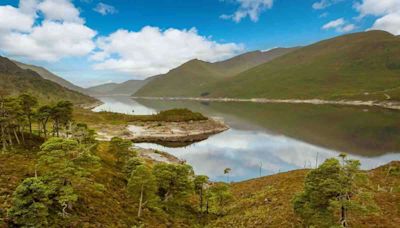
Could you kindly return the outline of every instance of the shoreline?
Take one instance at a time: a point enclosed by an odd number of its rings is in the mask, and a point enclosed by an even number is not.
[[[229,129],[229,126],[219,120],[209,118],[208,120],[181,122],[163,122],[159,121],[149,122],[132,122],[121,125],[115,125],[103,124],[99,125],[94,128],[97,132],[98,136],[98,140],[108,141],[113,137],[119,137],[128,140],[130,140],[135,143],[156,143],[160,144],[175,143],[190,144],[196,142],[202,141],[213,135],[220,133]]]
[[[181,101],[179,100],[188,101],[223,102],[239,102],[262,103],[270,103],[293,104],[302,104],[325,105],[332,105],[355,106],[362,106],[377,107],[395,110],[400,110],[400,102],[386,101],[371,101],[349,100],[334,100],[312,99],[278,99],[256,98],[243,99],[241,98],[214,98],[192,97],[143,97],[131,96],[132,99],[156,100],[175,101]]]

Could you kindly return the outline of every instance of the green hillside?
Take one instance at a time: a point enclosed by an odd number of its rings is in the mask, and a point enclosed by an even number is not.
[[[212,85],[218,82],[234,76],[239,73],[258,65],[272,60],[294,50],[294,48],[279,48],[264,52],[258,51],[246,53],[235,57],[225,61],[213,63],[206,62],[199,60],[192,60],[171,71],[166,74],[155,77],[152,81],[136,92],[134,96],[203,96],[207,95],[208,89]]]
[[[129,80],[125,82],[119,84],[117,83],[109,83],[91,87],[86,89],[87,92],[94,95],[131,95],[133,94],[145,85],[151,80],[149,79],[145,80]]]
[[[15,61],[13,61],[17,66],[23,69],[28,69],[34,71],[39,74],[42,78],[52,81],[58,84],[71,90],[78,91],[78,92],[86,94],[86,93],[85,89],[75,85],[68,81],[42,67],[27,64]]]
[[[210,96],[220,97],[261,98],[284,99],[311,99],[315,98],[326,99],[350,99],[373,100],[400,100],[400,38],[383,31],[371,31],[341,36],[327,40],[302,48],[269,62],[246,71],[231,79],[221,82],[214,86]]]
[[[35,96],[41,101],[46,102],[50,102],[58,100],[68,100],[76,104],[86,104],[96,102],[96,99],[90,97],[75,91],[71,90],[53,82],[54,81],[47,80],[43,78],[37,73],[31,70],[25,70],[19,67],[9,59],[0,56],[0,92],[7,94],[16,95],[22,93],[30,93]]]

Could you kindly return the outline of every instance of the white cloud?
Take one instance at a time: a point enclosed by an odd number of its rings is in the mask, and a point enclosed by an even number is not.
[[[51,20],[57,20],[62,21],[79,23],[83,23],[84,21],[79,15],[80,13],[78,9],[69,1],[71,0],[44,0],[38,5],[38,9],[45,15],[46,19]]]
[[[353,24],[348,23],[343,19],[345,18],[339,18],[339,19],[331,21],[322,26],[322,29],[326,30],[335,29],[337,32],[344,33],[352,31],[356,29],[356,26]]]
[[[142,78],[168,72],[169,70],[178,66],[185,62],[195,58],[206,61],[215,61],[224,59],[232,56],[243,50],[243,46],[232,43],[221,44],[214,41],[210,38],[199,35],[196,29],[184,30],[172,29],[162,30],[156,27],[147,26],[136,32],[135,31],[119,30],[106,37],[101,37],[97,39],[97,45],[100,50],[92,55],[91,59],[98,62],[92,67],[98,70],[108,70],[129,73]]]
[[[251,21],[256,22],[257,22],[261,13],[266,10],[272,8],[274,0],[235,0],[233,1],[240,5],[236,12],[228,15],[226,14],[220,16],[221,19],[232,20],[238,23],[239,22],[243,19],[247,17],[249,17]]]
[[[392,13],[394,14],[389,14],[382,17],[376,20],[371,29],[376,30],[384,30],[392,33],[396,35],[400,35],[400,13]]]
[[[362,0],[361,2],[357,2],[354,7],[360,14],[360,18],[370,15],[378,17],[370,29],[374,29],[383,30],[390,32],[396,35],[400,35],[400,0]]]
[[[312,5],[313,9],[317,10],[321,10],[329,7],[333,5],[343,1],[344,0],[321,0],[317,2],[316,2]]]
[[[79,10],[68,0],[21,0],[18,8],[10,6],[0,6],[0,31],[0,51],[14,57],[22,57],[34,60],[56,61],[64,57],[77,56],[83,56],[89,54],[95,47],[93,39],[96,34],[95,31],[84,25],[84,21],[79,15]]]
[[[17,31],[26,32],[30,31],[31,28],[34,22],[34,18],[30,15],[25,14],[19,11],[18,9],[11,6],[2,6],[4,7],[0,7],[0,32],[3,33],[6,31],[12,30]]]
[[[103,15],[114,14],[118,12],[114,6],[108,5],[101,2],[96,5],[96,6],[93,10]]]
[[[332,28],[336,28],[345,24],[345,22],[343,18],[339,18],[339,19],[332,21],[331,21],[324,25],[323,26],[322,28],[325,30],[332,29]]]

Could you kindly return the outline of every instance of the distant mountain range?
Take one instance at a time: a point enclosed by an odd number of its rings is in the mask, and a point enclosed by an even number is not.
[[[336,100],[340,99],[357,100],[400,100],[400,37],[381,31],[369,31],[340,36],[303,47],[287,48],[278,48],[267,51],[256,51],[243,54],[224,61],[212,63],[195,59],[185,63],[165,74],[154,76],[144,80],[130,80],[123,83],[109,83],[84,89],[74,85],[41,67],[29,65],[17,62],[12,66],[3,57],[1,62],[7,62],[8,67],[17,68],[12,71],[21,77],[21,71],[25,75],[31,75],[35,72],[43,78],[56,83],[70,90],[92,95],[127,95],[157,97],[215,97],[248,98],[293,99],[319,99]],[[19,86],[8,81],[10,89],[18,90]],[[7,87],[3,82],[2,87]],[[20,68],[28,69],[24,71]]]
[[[61,100],[68,100],[76,104],[87,104],[96,102],[97,100],[84,94],[70,89],[59,84],[73,85],[53,74],[52,74],[43,68],[33,66],[25,65],[21,63],[16,64],[8,58],[0,57],[0,93],[8,95],[17,95],[23,93],[30,93],[37,97],[41,101],[45,103]],[[51,79],[46,79],[40,74],[46,74]],[[34,69],[39,71],[40,73],[30,69]],[[58,79],[60,84],[54,81]],[[17,65],[24,66],[24,69]]]
[[[207,96],[209,93],[209,88],[215,84],[229,79],[240,73],[260,64],[268,62],[274,59],[291,52],[298,48],[279,48],[264,52],[258,51],[246,53],[224,61],[213,63],[211,63],[199,60],[192,60],[172,70],[165,74],[154,77],[151,81],[141,88],[135,93],[135,96],[159,96],[157,97],[168,96],[176,97],[185,96],[193,96],[197,97],[202,96]]]
[[[27,64],[16,61],[13,61],[17,66],[23,69],[28,69],[34,71],[39,74],[42,78],[52,81],[58,84],[71,90],[78,91],[78,92],[86,94],[87,92],[85,89],[75,85],[68,81],[58,76],[53,73],[42,67]]]
[[[121,83],[108,83],[96,86],[91,87],[86,89],[86,92],[93,95],[127,95],[129,96],[135,93],[142,87],[148,83],[151,79],[146,79],[148,80],[129,80],[125,82]]]
[[[345,35],[326,40],[304,47],[288,49],[274,49],[267,52],[250,52],[222,62],[210,63],[198,60],[192,60],[165,74],[156,77],[136,92],[134,96],[165,97],[215,97],[248,98],[293,99],[318,99],[337,100],[341,99],[356,100],[400,100],[400,38],[384,31],[370,31]]]
[[[340,99],[359,100],[400,100],[400,38],[389,33],[381,31],[370,31],[346,35],[323,41],[299,49],[268,62],[243,72],[233,77],[216,84],[208,91],[212,97],[257,98],[288,99],[312,99],[316,98],[334,100]]]

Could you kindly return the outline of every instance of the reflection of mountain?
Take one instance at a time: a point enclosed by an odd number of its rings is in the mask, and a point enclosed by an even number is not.
[[[235,103],[212,103],[204,105],[197,102],[181,101],[168,102],[164,101],[146,100],[137,100],[144,105],[159,110],[177,107],[186,107],[195,111],[199,111],[207,115],[214,115],[224,117],[228,124],[232,127],[238,129],[248,128],[252,126],[258,126],[265,130],[280,134],[316,145],[338,151],[351,153],[356,155],[371,156],[378,156],[390,152],[395,152],[400,151],[400,113],[395,111],[373,108],[362,108],[343,106],[331,106],[325,105],[321,106],[309,105],[273,104]]]

